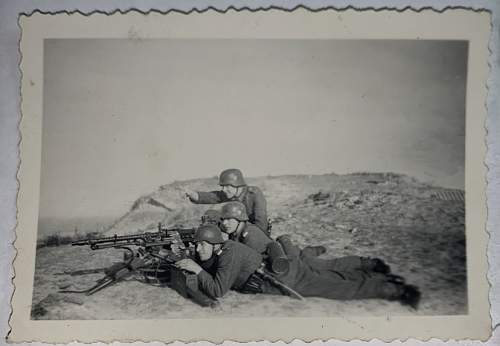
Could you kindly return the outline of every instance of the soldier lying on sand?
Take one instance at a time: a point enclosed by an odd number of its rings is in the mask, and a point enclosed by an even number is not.
[[[386,274],[390,274],[390,267],[381,260],[377,258],[372,258],[356,256],[347,256],[338,258],[328,259],[317,258],[317,256],[325,252],[325,248],[321,246],[310,246],[306,247],[302,250],[293,244],[287,235],[278,237],[277,241],[279,242],[289,257],[299,257],[304,263],[308,265],[314,270],[326,270],[339,271],[362,270],[369,272],[376,272]],[[269,247],[274,241],[266,235],[258,228],[247,222],[248,218],[244,205],[238,202],[229,202],[223,206],[221,212],[222,226],[222,230],[229,235],[229,239],[235,241],[240,242],[250,247],[262,255],[267,255]]]
[[[265,234],[270,234],[270,229],[267,217],[267,205],[266,200],[262,192],[258,187],[252,186],[248,186],[244,180],[242,172],[238,169],[227,169],[222,172],[219,177],[219,184],[223,190],[219,191],[203,192],[185,190],[186,195],[191,202],[197,204],[217,204],[232,201],[238,201],[244,204],[250,222],[254,224],[262,230]]]
[[[284,273],[278,275],[261,271],[263,259],[261,255],[251,248],[241,243],[230,240],[224,241],[221,230],[213,225],[202,225],[197,230],[194,238],[199,264],[191,259],[184,259],[176,263],[179,268],[195,273],[198,278],[200,289],[209,295],[215,297],[222,297],[231,289],[244,293],[283,294],[283,289],[271,281],[269,277],[286,286],[303,296],[320,297],[342,300],[376,298],[394,301],[398,301],[402,304],[417,308],[421,294],[415,286],[407,285],[399,280],[394,280],[392,276],[374,272],[370,273],[360,270],[341,271],[323,270],[313,270],[298,257],[289,257],[289,269]]]

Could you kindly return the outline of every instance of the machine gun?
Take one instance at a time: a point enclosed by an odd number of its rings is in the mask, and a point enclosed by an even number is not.
[[[97,281],[95,285],[87,289],[79,290],[61,290],[62,293],[83,293],[91,295],[136,273],[141,273],[146,283],[153,283],[166,284],[185,297],[204,307],[214,307],[218,303],[216,299],[208,296],[199,290],[196,275],[181,270],[175,266],[175,262],[184,258],[191,258],[194,254],[193,240],[195,229],[171,229],[163,228],[160,222],[157,232],[147,232],[138,234],[85,239],[73,242],[71,246],[89,246],[93,250],[113,248],[126,250],[124,261],[105,269],[105,276]]]
[[[95,250],[109,248],[120,248],[128,246],[138,246],[146,248],[157,248],[163,246],[169,246],[179,241],[186,243],[192,242],[194,237],[195,229],[184,229],[180,228],[172,229],[163,228],[160,222],[159,224],[157,232],[148,232],[137,234],[120,236],[116,235],[109,237],[91,238],[72,242],[72,246],[78,246],[89,245],[92,250]]]

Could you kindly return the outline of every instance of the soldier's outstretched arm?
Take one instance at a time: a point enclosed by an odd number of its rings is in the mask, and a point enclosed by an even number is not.
[[[221,203],[229,201],[228,200],[226,196],[222,191],[218,191],[202,192],[198,191],[198,199],[199,200],[195,201],[192,200],[193,203],[200,204],[216,204]]]
[[[185,196],[192,202],[195,203],[198,201],[199,197],[198,192],[186,189],[184,191]]]

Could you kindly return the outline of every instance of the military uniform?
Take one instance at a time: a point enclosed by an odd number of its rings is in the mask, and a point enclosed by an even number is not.
[[[364,264],[365,262],[363,257],[355,256],[346,256],[337,258],[327,259],[320,258],[307,256],[301,256],[302,260],[314,269],[321,270],[344,271],[355,270],[359,269],[362,270],[367,269]]]
[[[200,264],[203,269],[198,275],[199,286],[204,292],[213,297],[221,297],[227,293],[230,289],[237,290],[242,289],[248,279],[260,266],[262,262],[262,256],[250,248],[240,243],[229,240],[223,244],[222,249],[209,260]]]
[[[276,275],[276,278],[284,284],[292,288],[305,297],[321,297],[340,300],[361,299],[377,298],[393,300],[398,298],[403,292],[401,285],[392,282],[388,276],[378,273],[370,273],[360,270],[337,271],[327,270],[316,270],[298,258],[290,259],[289,271],[280,275]],[[266,281],[262,288],[262,293],[271,294],[282,294],[281,289],[273,285]]]
[[[262,230],[253,224],[247,222],[241,231],[237,233],[235,232],[230,235],[230,239],[244,244],[261,254],[265,254],[267,250],[268,245],[274,241],[261,231]]]
[[[217,204],[232,201],[239,201],[245,205],[249,220],[253,224],[254,224],[267,234],[269,234],[269,225],[267,217],[267,202],[262,192],[258,187],[252,186],[244,186],[241,195],[234,198],[228,199],[224,192],[220,191],[202,192],[198,192],[198,201],[190,200],[196,204]]]
[[[354,271],[339,272],[324,270],[314,270],[297,257],[290,259],[290,267],[286,273],[279,275],[274,275],[275,278],[304,296],[311,296],[345,300],[350,299],[377,298],[396,300],[403,294],[403,285],[392,282],[388,276],[377,273],[368,274],[362,271]],[[231,289],[247,293],[283,294],[282,290],[264,279],[254,280],[260,274],[255,272],[261,266],[262,256],[252,249],[242,244],[230,240],[225,242],[223,246],[209,266],[202,264],[203,269],[198,275],[200,287],[206,293],[214,297],[221,297]],[[246,288],[252,282],[251,289]],[[259,282],[258,287],[253,284]]]
[[[367,259],[357,256],[348,256],[331,259],[324,259],[310,256],[305,253],[298,246],[294,245],[289,241],[283,241],[284,237],[283,236],[278,239],[280,239],[280,243],[289,258],[298,257],[306,264],[310,266],[314,270],[349,271],[355,269],[367,269],[365,264]],[[240,232],[231,234],[230,239],[244,244],[248,246],[264,256],[267,255],[268,245],[274,241],[266,235],[257,227],[250,223],[246,223],[244,227]]]
[[[347,256],[329,259],[325,259],[312,256],[292,243],[289,236],[285,235],[278,238],[277,240],[283,248],[289,258],[298,257],[305,263],[310,266],[314,270],[347,271],[355,270],[374,271],[378,271],[378,269],[373,266],[377,263],[368,257],[353,256]],[[387,270],[387,274],[390,270],[388,266],[387,268],[380,268]]]

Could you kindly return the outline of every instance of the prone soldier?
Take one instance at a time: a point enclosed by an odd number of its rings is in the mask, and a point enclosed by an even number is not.
[[[280,244],[273,240],[259,228],[253,224],[248,222],[249,219],[247,215],[245,206],[239,202],[235,201],[226,203],[223,207],[220,214],[223,234],[227,234],[229,239],[238,242],[242,243],[253,249],[265,257],[269,264],[270,269],[276,273],[282,273],[288,269],[288,262],[285,254]]]
[[[245,205],[249,221],[257,226],[266,234],[270,234],[270,225],[267,216],[267,202],[261,190],[255,186],[248,186],[245,181],[242,172],[238,169],[226,169],[219,175],[219,184],[222,190],[209,192],[193,191],[186,191],[186,195],[191,202],[197,204],[217,204],[232,201],[239,201]]]
[[[221,213],[221,218],[222,230],[228,235],[230,240],[240,242],[250,247],[259,253],[264,254],[269,244],[273,242],[273,240],[259,228],[255,225],[249,222],[249,218],[247,214],[245,206],[242,203],[235,201],[226,203],[222,208]]]
[[[308,265],[314,270],[327,270],[338,271],[363,270],[369,272],[378,272],[384,274],[390,274],[390,268],[381,260],[377,258],[373,258],[356,256],[347,256],[330,259],[316,258],[326,250],[321,246],[309,246],[301,249],[292,243],[288,235],[279,236],[277,241],[285,251],[286,255],[293,257],[299,257],[304,263]],[[222,230],[229,235],[229,239],[240,242],[250,247],[262,255],[269,255],[269,245],[277,243],[267,236],[258,228],[252,224],[247,222],[249,217],[246,214],[245,206],[236,201],[225,204],[221,210]]]
[[[220,229],[212,225],[202,225],[197,230],[194,237],[199,264],[191,259],[184,259],[175,263],[179,268],[196,273],[201,291],[213,297],[222,297],[231,289],[244,293],[285,294],[282,287],[288,287],[291,291],[306,297],[320,297],[343,300],[376,298],[397,301],[404,305],[410,306],[417,309],[420,298],[420,293],[417,287],[405,284],[403,280],[394,280],[393,276],[380,273],[368,273],[358,270],[344,271],[340,272],[328,270],[313,270],[298,257],[289,258],[290,264],[288,270],[280,274],[274,274],[262,270],[262,255],[244,244],[230,240],[224,241]]]
[[[382,259],[376,258],[356,256],[355,255],[326,259],[317,257],[313,250],[320,247],[305,247],[304,249],[300,249],[297,245],[293,244],[289,235],[283,235],[277,238],[277,242],[283,247],[288,256],[296,257],[300,257],[303,261],[314,269],[339,271],[350,270],[363,270],[369,272],[376,272],[384,274],[390,274],[391,270],[390,266],[385,263]]]

